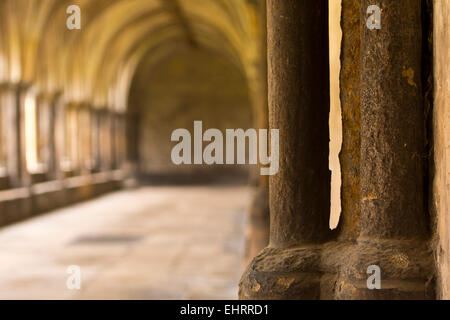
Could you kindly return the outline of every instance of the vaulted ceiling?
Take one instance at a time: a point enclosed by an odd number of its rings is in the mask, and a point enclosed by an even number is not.
[[[123,111],[126,107],[129,87],[135,71],[144,56],[153,55],[156,63],[177,45],[198,46],[217,51],[242,69],[251,87],[259,81],[262,49],[262,1],[257,0],[0,0],[0,83],[18,83],[35,86],[39,92],[50,94],[62,93],[66,100],[76,102],[88,101],[95,107],[108,107]],[[81,30],[70,30],[65,26],[69,15],[66,11],[69,6],[76,4],[81,8]]]

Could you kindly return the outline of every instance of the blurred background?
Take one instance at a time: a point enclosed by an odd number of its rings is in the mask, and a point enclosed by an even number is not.
[[[0,299],[236,299],[239,278],[248,260],[268,243],[268,220],[267,177],[260,177],[257,166],[173,165],[170,156],[174,143],[170,141],[171,132],[183,127],[192,132],[194,120],[203,120],[203,128],[233,129],[264,128],[268,126],[266,65],[265,0],[0,0]],[[342,140],[341,115],[339,100],[340,0],[330,0],[330,56],[331,114],[330,168],[333,172],[330,228],[336,227],[340,211],[340,170],[338,156]],[[81,273],[81,289],[67,288],[69,266],[79,266]],[[79,19],[79,28],[68,28]]]

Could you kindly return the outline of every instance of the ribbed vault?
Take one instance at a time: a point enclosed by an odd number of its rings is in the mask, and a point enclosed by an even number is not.
[[[87,102],[95,108],[110,108],[121,112],[127,108],[127,97],[130,84],[136,67],[144,56],[169,54],[173,44],[181,44],[204,47],[219,52],[235,64],[239,66],[248,79],[250,88],[258,85],[261,46],[259,2],[247,0],[86,0],[69,1],[63,0],[0,0],[0,81],[4,83],[17,83],[35,87],[37,92],[49,95],[62,93],[66,101],[73,103],[83,103]],[[69,30],[66,26],[67,6],[77,4],[81,9],[82,30]]]

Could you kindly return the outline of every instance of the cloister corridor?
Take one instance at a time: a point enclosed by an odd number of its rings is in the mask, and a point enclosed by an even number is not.
[[[0,0],[0,299],[148,299],[333,300],[450,299],[450,23],[450,0]]]
[[[173,139],[177,130],[185,130],[194,136],[193,126],[200,121],[204,130],[211,129],[225,133],[227,129],[268,128],[266,59],[265,0],[0,0],[0,299],[238,299],[239,281],[250,258],[268,242],[268,221],[254,239],[249,212],[261,213],[263,219],[268,220],[267,179],[259,178],[258,164],[198,163],[192,149],[190,163],[176,163],[173,150],[181,141]],[[258,194],[264,201],[258,212]],[[202,148],[208,145],[206,140],[200,142]]]
[[[236,299],[239,279],[244,267],[244,252],[245,212],[250,196],[248,187],[224,186],[187,186],[183,187],[145,187],[111,193],[100,198],[51,212],[45,215],[0,230],[0,299],[182,299]],[[81,290],[70,290],[65,286],[69,275],[65,272],[71,264],[81,267]]]

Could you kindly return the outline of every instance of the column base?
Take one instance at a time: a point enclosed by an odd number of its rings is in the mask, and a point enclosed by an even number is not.
[[[354,242],[346,242],[334,241],[319,245],[286,249],[266,248],[252,261],[243,275],[240,282],[239,298],[243,300],[312,299],[366,299],[370,300],[387,299],[434,299],[435,295],[434,286],[434,272],[432,252],[424,241],[412,240],[377,240],[371,239]],[[366,280],[372,275],[367,273],[367,268],[372,265],[378,265],[381,270],[381,289],[368,289]]]
[[[321,249],[317,247],[305,248],[281,249],[271,248],[266,248],[252,260],[242,277],[239,286],[239,298],[243,300],[280,300],[303,299],[320,299],[321,296],[320,291],[322,274],[319,267],[320,265]]]

